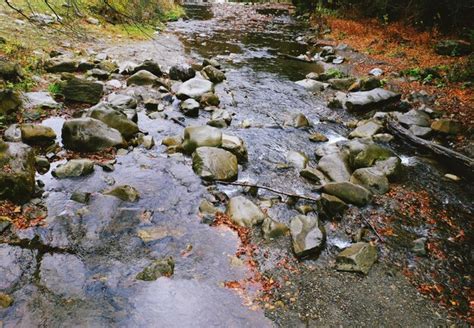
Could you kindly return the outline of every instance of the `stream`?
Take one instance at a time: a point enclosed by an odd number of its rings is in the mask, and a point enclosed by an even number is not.
[[[357,292],[368,308],[364,315],[369,316],[385,306],[384,315],[394,315],[401,325],[418,326],[422,323],[446,323],[446,313],[434,308],[430,300],[422,299],[402,275],[387,275],[389,264],[396,264],[396,271],[402,271],[405,266],[419,268],[422,281],[435,269],[441,278],[450,277],[453,281],[444,281],[446,291],[468,285],[472,262],[469,247],[470,236],[460,245],[448,242],[449,232],[441,230],[432,235],[428,224],[414,217],[410,223],[397,219],[395,237],[388,237],[370,280],[374,292],[360,290],[363,278],[355,277],[343,284],[337,281],[332,265],[336,254],[353,242],[348,229],[355,230],[360,221],[341,220],[336,229],[332,221],[324,222],[327,233],[326,246],[318,259],[301,262],[300,277],[294,277],[296,290],[303,295],[299,305],[270,312],[252,299],[259,294],[258,286],[242,295],[224,286],[224,282],[248,280],[256,273],[235,259],[240,243],[237,233],[224,226],[213,227],[200,222],[197,210],[202,199],[212,199],[209,189],[193,171],[191,158],[178,153],[169,155],[159,141],[166,136],[182,133],[183,128],[168,118],[183,118],[174,102],[165,108],[166,117],[149,118],[143,110],[138,113],[138,126],[158,143],[150,150],[138,147],[118,157],[114,172],[106,172],[97,166],[93,174],[85,177],[58,180],[49,173],[37,177],[45,183],[45,200],[48,211],[46,225],[16,231],[16,241],[0,245],[0,257],[6,261],[0,268],[6,279],[0,279],[0,289],[7,290],[15,300],[14,306],[0,312],[0,327],[113,327],[226,327],[319,326],[323,323],[300,318],[302,312],[307,310],[318,293],[330,303],[331,289],[342,288],[349,294]],[[184,59],[195,64],[212,57],[218,59],[226,76],[225,82],[215,86],[222,107],[232,113],[232,123],[225,132],[243,138],[248,150],[248,163],[239,167],[239,181],[246,181],[304,195],[318,195],[317,186],[300,177],[297,169],[283,166],[289,151],[305,152],[313,166],[318,162],[314,154],[316,146],[307,136],[318,131],[329,138],[324,147],[346,140],[350,130],[343,123],[358,118],[342,110],[329,109],[324,100],[293,83],[311,72],[320,72],[324,69],[320,63],[305,63],[285,58],[282,54],[297,56],[306,52],[308,46],[302,40],[307,26],[285,13],[236,6],[234,10],[226,10],[226,5],[202,6],[189,4],[186,8],[189,19],[168,23],[167,32],[157,42],[169,39],[169,46],[164,48],[152,41],[140,42],[135,48],[124,45],[103,48],[115,59],[136,59],[152,56],[166,68]],[[474,211],[472,184],[465,182],[455,183],[443,180],[443,175],[451,172],[425,154],[420,154],[400,143],[392,143],[391,148],[403,161],[406,171],[405,179],[397,186],[411,190],[428,190],[436,212],[447,211],[458,225],[468,233]],[[261,247],[271,256],[256,255],[261,270],[279,276],[276,264],[284,258],[293,258],[288,237],[274,246],[266,244]],[[299,212],[273,192],[260,190],[257,203],[273,205],[267,208],[270,217],[286,224]],[[442,261],[428,258],[418,259],[410,255],[411,241],[422,234],[440,241],[439,247],[451,257]],[[170,256],[175,260],[174,276],[153,281],[141,281],[134,278],[152,259]],[[128,203],[99,193],[113,184],[134,186],[141,194],[138,203]],[[385,323],[346,314],[339,308],[341,318],[332,322],[322,321],[329,326],[353,326]],[[309,130],[293,128],[287,124],[295,114],[304,114],[313,125]],[[185,118],[184,125],[205,125],[212,114],[202,111],[198,118]],[[92,193],[87,207],[70,199],[75,191]],[[230,197],[242,194],[242,187],[217,185],[217,189]],[[42,122],[60,134],[63,118],[54,117]],[[326,286],[309,293],[313,287],[304,284],[311,275]],[[401,289],[392,293],[385,290],[386,280]],[[357,300],[343,297],[352,303],[348,310],[359,311]],[[141,94],[143,89],[128,87],[123,93]],[[353,214],[370,214],[376,206],[372,205]],[[253,243],[264,244],[259,234],[253,231]],[[238,21],[243,12],[257,17]],[[386,300],[393,296],[393,313]],[[412,296],[415,303],[402,303]],[[313,270],[330,273],[312,275]],[[324,320],[333,315],[327,310]]]

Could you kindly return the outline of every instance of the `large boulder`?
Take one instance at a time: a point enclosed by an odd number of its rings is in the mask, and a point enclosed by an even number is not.
[[[251,201],[246,198],[242,196],[238,196],[230,199],[227,205],[226,213],[229,217],[233,223],[243,227],[250,227],[257,224],[262,223],[266,216],[260,208]]]
[[[369,203],[372,197],[371,193],[365,188],[359,185],[354,184],[350,182],[335,182],[323,185],[323,191],[328,194],[335,196],[348,203],[355,204],[353,205],[363,206]]]
[[[99,107],[91,109],[87,112],[87,116],[101,121],[111,128],[118,130],[125,139],[127,140],[139,132],[139,129],[137,124],[129,119],[128,119],[126,115],[119,111],[111,109],[104,107]]]
[[[400,100],[401,95],[381,88],[377,88],[369,91],[353,92],[348,94],[345,98],[341,99],[346,108],[351,111],[364,111],[389,104]]]
[[[5,118],[10,118],[16,114],[18,110],[22,107],[22,101],[19,93],[16,91],[8,89],[3,89],[5,90],[0,90],[0,116],[3,116]]]
[[[235,155],[223,149],[211,147],[198,147],[192,155],[193,164],[193,168],[196,174],[197,174],[202,178],[206,180],[214,180],[231,181],[236,179],[238,175],[238,163]]]
[[[350,246],[342,251],[336,258],[336,269],[340,271],[344,271],[357,272],[367,274],[372,266],[375,262],[377,258],[377,252],[376,247],[368,243],[363,242],[359,242]]]
[[[349,181],[351,176],[351,172],[348,164],[347,157],[344,153],[336,153],[324,156],[319,160],[318,166],[320,170],[324,173],[333,181],[338,182]]]
[[[9,81],[16,82],[20,81],[23,77],[23,71],[21,67],[18,63],[10,62],[11,61],[0,60],[0,79],[2,79],[5,81]]]
[[[202,71],[209,80],[214,83],[219,83],[225,80],[226,78],[224,73],[218,69],[213,66],[209,65],[205,67],[204,67]]]
[[[72,101],[93,104],[97,104],[100,100],[103,94],[103,85],[100,83],[79,78],[75,77],[69,77],[60,84],[61,91],[66,101]]]
[[[61,179],[65,178],[74,177],[84,176],[90,174],[94,171],[94,162],[88,159],[72,159],[65,163],[59,165],[53,170],[52,175],[57,178]]]
[[[157,82],[158,78],[157,76],[150,72],[145,70],[141,70],[131,76],[127,79],[127,85],[138,85],[136,86],[154,85],[156,81]]]
[[[184,82],[189,80],[195,77],[196,76],[196,72],[195,71],[190,65],[186,64],[179,64],[181,65],[176,65],[171,67],[169,71],[169,77],[173,80],[179,80]]]
[[[197,147],[204,147],[202,146],[211,147],[220,147],[222,144],[222,132],[218,129],[213,127],[207,126],[192,126],[184,129],[184,140],[182,146],[184,151],[188,153],[192,153]]]
[[[386,193],[389,189],[389,183],[387,177],[380,171],[377,168],[372,167],[368,168],[362,168],[358,169],[353,173],[351,177],[350,182],[356,184],[361,185],[374,194],[382,194]]]
[[[297,257],[304,257],[312,255],[318,255],[324,245],[326,238],[324,228],[320,224],[318,217],[299,215],[292,218],[290,224],[290,230],[294,252]]]
[[[48,145],[54,143],[56,138],[56,134],[52,128],[45,126],[37,124],[21,124],[20,127],[22,141],[27,144],[32,145]]]
[[[91,118],[79,118],[65,121],[62,130],[62,141],[65,148],[76,151],[85,152],[95,152],[103,150],[107,148],[123,145],[124,141],[120,132],[115,129],[109,127],[104,123],[98,120]]]
[[[201,96],[209,92],[212,92],[213,88],[213,84],[210,81],[200,78],[195,77],[183,83],[179,88],[176,94],[179,99],[183,99],[192,98],[199,100]]]
[[[7,199],[22,202],[29,200],[33,194],[35,189],[35,157],[34,150],[28,146],[22,143],[6,143],[0,140],[0,166],[2,169],[0,172],[0,199]]]

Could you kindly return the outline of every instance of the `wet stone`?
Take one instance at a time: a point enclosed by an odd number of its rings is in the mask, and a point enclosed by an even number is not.
[[[306,117],[306,116],[300,113],[295,115],[292,118],[292,126],[294,126],[296,128],[303,128],[308,127],[311,125],[309,121]]]
[[[144,86],[149,85],[153,85],[157,82],[158,78],[157,76],[145,70],[142,70],[137,72],[131,76],[127,79],[127,86],[133,85]]]
[[[431,125],[431,129],[436,132],[455,135],[455,134],[460,133],[459,132],[461,128],[460,123],[455,121],[447,119],[439,119],[441,120],[434,121]]]
[[[377,161],[375,167],[383,173],[390,180],[394,180],[400,176],[402,172],[402,166],[400,158],[396,157],[391,157],[385,160],[381,160]]]
[[[179,88],[176,95],[179,99],[185,99],[189,98],[200,99],[205,93],[212,92],[213,86],[212,82],[201,78],[193,78],[183,83]]]
[[[287,162],[293,167],[301,170],[305,168],[307,165],[309,160],[307,156],[304,153],[296,151],[289,151],[286,157]]]
[[[164,73],[162,73],[160,65],[154,61],[150,59],[147,59],[140,64],[134,68],[132,72],[133,74],[143,70],[147,71],[158,77],[162,75]]]
[[[52,128],[45,126],[37,124],[21,124],[20,129],[23,142],[30,145],[48,145],[54,142],[56,138],[56,134]]]
[[[420,256],[425,256],[427,253],[426,249],[426,245],[427,239],[423,237],[417,239],[412,242],[412,251],[416,254]]]
[[[104,192],[105,195],[108,195],[116,197],[123,201],[130,202],[137,202],[139,198],[139,193],[134,187],[127,185],[122,185],[110,189],[110,190]]]
[[[324,135],[321,133],[314,133],[309,136],[309,140],[312,142],[324,142],[328,141],[328,138]]]
[[[348,208],[348,205],[343,201],[337,197],[335,196],[324,193],[322,193],[321,196],[320,201],[319,201],[324,212],[328,217],[330,217],[341,214],[342,213]]]
[[[61,93],[63,94],[66,101],[73,101],[77,102],[93,104],[97,104],[100,100],[103,94],[103,85],[96,82],[74,77],[70,77],[65,81],[61,82]]]
[[[0,233],[1,233],[7,229],[11,224],[11,219],[5,216],[0,216]]]
[[[222,143],[221,147],[226,150],[232,153],[237,157],[238,163],[242,164],[248,161],[248,152],[245,144],[242,138],[235,136],[224,134],[222,134]]]
[[[325,181],[326,179],[325,174],[320,171],[314,168],[310,167],[307,167],[300,171],[300,176],[301,176],[315,183],[320,183],[321,181]]]
[[[349,182],[337,182],[333,183],[329,183],[323,186],[323,190],[324,192],[337,197],[346,202],[360,206],[363,206],[369,203],[372,197],[371,193],[365,188],[359,185],[354,184]]]
[[[70,199],[76,202],[84,204],[88,204],[90,199],[91,193],[87,192],[75,191],[71,196],[71,198]]]
[[[352,183],[361,185],[374,194],[382,194],[386,193],[389,189],[389,183],[387,177],[380,171],[376,168],[362,168],[356,170],[352,175],[350,181]]]
[[[366,123],[357,127],[354,131],[352,131],[349,135],[350,138],[364,138],[371,137],[377,133],[383,128],[380,124],[370,121]]]
[[[262,226],[262,230],[263,236],[266,240],[272,240],[280,237],[286,235],[289,230],[289,228],[284,224],[276,221],[268,217],[266,217],[263,222]]]
[[[426,138],[431,134],[432,130],[430,127],[424,127],[416,125],[412,125],[411,127],[410,125],[409,131],[414,135],[421,138]]]
[[[336,258],[336,269],[340,271],[344,271],[357,272],[367,274],[372,266],[375,262],[377,258],[377,252],[376,247],[368,243],[363,242],[359,242],[350,246],[342,251]]]
[[[13,299],[10,295],[0,292],[0,308],[6,308],[10,307],[13,303],[14,300]]]
[[[265,215],[260,208],[248,199],[242,196],[238,196],[230,199],[227,205],[226,213],[230,218],[232,222],[240,226],[245,227],[251,227],[254,225],[262,223],[265,218]]]
[[[211,147],[220,147],[222,144],[222,132],[218,129],[213,127],[207,126],[192,126],[184,129],[184,135],[183,148],[186,152],[191,153],[198,147],[204,147],[202,146]]]
[[[297,257],[305,257],[319,254],[325,242],[325,234],[324,229],[320,225],[318,217],[299,215],[291,219],[290,226],[290,230],[292,238],[293,248],[294,252]]]
[[[430,117],[428,114],[423,111],[419,110],[412,110],[408,112],[398,116],[398,121],[402,124],[409,126],[414,125],[425,127],[429,127],[430,125]]]
[[[25,278],[29,278],[34,272],[36,264],[35,255],[33,251],[15,246],[11,246],[6,244],[0,244],[0,286],[0,291],[8,292],[16,286]]]
[[[173,80],[180,80],[184,82],[189,80],[195,77],[196,76],[196,72],[195,71],[190,65],[186,64],[179,64],[181,65],[176,65],[171,67],[169,71],[169,77]]]
[[[327,155],[321,158],[318,163],[318,168],[330,178],[331,180],[336,182],[349,181],[351,174],[349,166],[347,162],[347,156],[342,153],[337,153],[333,154]]]
[[[45,254],[42,260],[40,270],[40,283],[56,295],[66,298],[85,298],[86,268],[83,262],[76,256],[69,254]]]
[[[55,177],[59,179],[83,176],[91,174],[94,170],[94,162],[88,159],[71,159],[67,163],[58,165],[53,171],[52,174]]]
[[[213,180],[232,181],[236,179],[238,175],[238,164],[237,157],[230,152],[219,148],[209,147],[198,147],[192,155],[193,165],[193,169],[197,175],[206,180]]]
[[[35,167],[37,172],[42,175],[48,172],[50,168],[50,163],[48,159],[46,157],[42,156],[36,156],[35,159]]]
[[[154,260],[151,264],[144,268],[142,272],[138,273],[136,277],[137,280],[150,281],[156,280],[161,277],[171,277],[174,272],[175,263],[172,257],[164,259],[160,259]]]
[[[224,73],[215,67],[210,65],[207,66],[203,68],[203,72],[208,79],[212,82],[215,83],[219,83],[225,80],[226,78]]]
[[[183,113],[186,116],[193,117],[197,117],[199,116],[199,112],[200,104],[196,100],[189,98],[191,99],[184,100],[180,105],[180,109]]]

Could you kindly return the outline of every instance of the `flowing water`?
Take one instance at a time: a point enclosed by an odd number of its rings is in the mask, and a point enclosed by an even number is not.
[[[114,172],[104,172],[97,166],[94,174],[84,178],[57,180],[49,174],[39,177],[45,184],[48,217],[46,226],[16,232],[19,238],[9,245],[0,244],[0,253],[12,263],[2,273],[6,278],[0,287],[13,295],[16,303],[6,311],[0,309],[0,319],[5,327],[110,327],[263,327],[273,325],[262,310],[248,308],[237,294],[223,287],[224,282],[244,279],[252,274],[246,266],[233,263],[239,242],[236,234],[229,230],[201,224],[197,214],[200,201],[208,196],[208,192],[191,168],[191,159],[180,154],[167,156],[164,147],[159,145],[150,150],[135,148],[125,156],[118,156]],[[255,182],[294,193],[316,195],[314,185],[299,177],[298,170],[291,168],[279,169],[289,151],[301,151],[310,156],[310,165],[315,165],[314,146],[308,139],[309,131],[284,125],[294,114],[303,113],[313,124],[312,130],[328,135],[330,144],[344,140],[349,132],[344,125],[332,122],[351,118],[346,112],[327,109],[324,101],[293,83],[309,73],[321,71],[321,64],[310,64],[288,59],[281,54],[296,56],[307,51],[307,45],[298,41],[306,27],[285,13],[248,10],[243,6],[234,12],[218,6],[187,6],[187,12],[190,19],[169,24],[170,31],[180,39],[185,56],[199,63],[203,58],[216,57],[222,62],[228,80],[216,87],[223,108],[233,113],[233,123],[225,132],[244,138],[248,149],[250,161],[239,169],[239,180]],[[463,192],[460,186],[440,187],[439,178],[444,168],[428,167],[423,158],[417,158],[408,176],[421,176],[420,187],[433,187],[450,207],[463,206],[464,216],[473,212],[469,202],[469,189]],[[152,259],[171,255],[176,261],[174,277],[150,282],[135,280],[136,276]],[[182,127],[165,118],[151,119],[141,111],[138,120],[140,129],[147,132],[158,141],[167,135],[180,134]],[[141,193],[138,203],[125,203],[99,192],[114,184],[131,184]],[[316,264],[323,265],[339,250],[352,242],[344,231],[329,230],[328,246]],[[286,224],[296,212],[282,201],[269,208],[270,216]],[[85,206],[69,200],[73,191],[92,192],[90,204]],[[153,46],[144,43],[134,49],[138,56],[153,54]],[[204,112],[196,119],[186,119],[185,124],[205,124],[211,115]],[[44,122],[59,132],[62,122],[59,117]],[[238,14],[260,15],[260,19],[239,21]],[[218,187],[230,196],[241,192],[238,188]],[[399,147],[394,150],[407,159],[412,153]],[[170,106],[166,111],[170,117],[176,116],[177,111]],[[115,49],[110,51],[123,58],[128,53]],[[241,127],[244,120],[250,121],[250,128]],[[261,197],[274,197],[271,193],[262,192]],[[180,58],[166,58],[172,63]]]

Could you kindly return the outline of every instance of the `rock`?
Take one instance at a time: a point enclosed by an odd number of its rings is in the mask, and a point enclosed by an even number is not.
[[[425,127],[429,127],[430,125],[430,116],[426,113],[424,111],[418,110],[411,110],[408,112],[398,116],[398,120],[401,124],[410,126],[411,125],[415,125]]]
[[[336,269],[340,271],[360,272],[367,275],[370,269],[377,259],[377,252],[376,247],[368,243],[363,242],[359,242],[350,246],[342,251],[336,258]]]
[[[121,133],[115,129],[109,127],[104,123],[98,120],[91,118],[81,118],[77,119],[73,119],[65,121],[62,130],[62,141],[66,149],[82,152],[95,152],[103,150],[107,148],[118,146],[124,143]]]
[[[369,110],[378,107],[386,105],[400,100],[401,95],[381,88],[377,88],[369,91],[365,91],[355,92],[349,93],[346,97],[342,99],[344,105],[348,110],[357,112]]]
[[[89,69],[88,75],[96,78],[99,80],[106,80],[109,78],[110,74],[110,73],[104,70],[98,68],[94,68],[90,70]]]
[[[44,68],[47,72],[52,73],[71,72],[69,73],[76,72],[78,69],[79,64],[77,60],[71,58],[59,57],[55,57],[46,61],[44,65]]]
[[[315,156],[318,158],[328,155],[336,153],[339,153],[340,151],[339,147],[335,144],[322,144],[324,145],[319,145],[315,150]]]
[[[222,132],[218,129],[213,127],[207,126],[192,126],[184,129],[184,136],[183,147],[184,151],[188,153],[192,153],[197,147],[204,147],[202,146],[211,147],[220,147],[222,144]]]
[[[180,104],[180,109],[183,113],[186,116],[193,117],[197,117],[199,116],[199,112],[200,104],[194,99],[190,98],[185,100]]]
[[[426,243],[427,239],[423,237],[417,239],[412,242],[413,245],[412,250],[415,254],[420,256],[424,256],[427,254],[426,249]]]
[[[208,58],[210,59],[205,58],[203,61],[202,66],[203,67],[209,66],[210,65],[219,69],[221,65],[220,64],[217,60],[213,58]]]
[[[439,42],[438,42],[435,47],[435,52],[440,55],[451,56],[461,56],[469,54],[472,50],[472,49],[471,45],[467,42],[459,40],[444,40]]]
[[[308,127],[311,125],[309,121],[306,117],[306,116],[300,113],[296,114],[292,117],[292,125],[296,128],[303,128]]]
[[[4,60],[0,60],[0,79],[1,79],[5,81],[18,82],[23,78],[24,74],[22,69],[20,65],[17,63]]]
[[[54,23],[60,20],[56,16],[45,14],[38,13],[34,13],[28,18],[32,21],[41,25],[49,25]]]
[[[329,87],[330,85],[327,83],[325,83],[311,79],[303,79],[305,80],[296,81],[295,83],[302,87],[311,92],[319,92],[323,91]]]
[[[152,281],[156,280],[161,277],[171,277],[174,272],[175,263],[172,257],[167,257],[169,258],[155,260],[138,274],[137,273],[136,279],[146,281]]]
[[[456,181],[457,182],[461,180],[461,178],[453,174],[447,173],[449,174],[445,174],[444,177],[452,181]]]
[[[369,203],[372,197],[371,192],[359,185],[354,184],[349,182],[335,182],[323,185],[323,190],[324,192],[337,197],[346,202],[359,206],[363,206]]]
[[[4,216],[0,216],[0,234],[4,232],[5,230],[11,226],[11,219],[8,217]]]
[[[214,110],[211,116],[211,120],[206,123],[209,125],[218,128],[224,128],[228,127],[231,123],[232,121],[232,117],[228,111],[221,109],[218,109]]]
[[[378,68],[375,68],[369,71],[369,75],[371,75],[377,77],[381,76],[385,73],[384,72],[382,69]]]
[[[71,77],[65,81],[61,82],[61,93],[63,94],[66,101],[72,101],[93,104],[97,104],[100,100],[103,94],[103,85],[100,83],[74,77]]]
[[[240,137],[224,134],[222,134],[222,143],[221,148],[222,148],[232,153],[237,157],[238,163],[242,164],[248,161],[248,154],[247,149],[244,142]]]
[[[37,172],[42,175],[48,172],[50,168],[50,163],[46,157],[40,156],[36,156],[35,159],[35,167]]]
[[[348,207],[348,205],[343,201],[337,197],[335,196],[324,193],[322,193],[320,199],[320,203],[321,207],[326,215],[331,218],[332,217],[340,214],[344,212]]]
[[[356,79],[354,78],[350,77],[348,78],[339,78],[329,79],[328,82],[330,85],[332,89],[343,91],[347,91],[356,81]]]
[[[409,129],[410,132],[414,135],[421,138],[426,138],[431,134],[432,130],[430,127],[424,127],[416,125],[411,125]]]
[[[143,148],[148,149],[150,149],[154,147],[155,146],[155,142],[153,137],[148,135],[144,136],[140,136],[137,141],[139,145],[143,146]]]
[[[201,96],[209,92],[212,92],[213,88],[213,84],[209,81],[201,78],[196,77],[186,81],[180,86],[176,94],[179,99],[183,99],[192,98],[199,100]]]
[[[243,227],[251,227],[255,225],[263,222],[266,216],[265,215],[260,208],[251,201],[246,198],[242,196],[238,196],[230,199],[227,205],[226,213],[229,217],[233,223]]]
[[[6,143],[0,140],[0,165],[3,169],[0,172],[0,199],[7,199],[19,202],[27,201],[33,194],[35,190],[35,159],[34,150],[28,146],[22,143]]]
[[[386,133],[379,133],[374,135],[373,134],[372,138],[375,142],[386,143],[387,143],[393,140],[394,138],[394,136],[390,134]]]
[[[299,215],[292,218],[290,224],[290,230],[294,252],[297,257],[304,257],[312,255],[318,255],[323,247],[326,240],[324,228],[321,226],[317,217]]]
[[[373,166],[376,161],[388,159],[390,157],[394,156],[393,152],[386,148],[375,144],[370,144],[361,151],[356,155],[352,162],[352,166],[355,168],[359,168]]]
[[[326,179],[325,174],[320,171],[314,168],[310,167],[307,166],[307,167],[301,170],[299,175],[315,183],[320,183],[321,181],[325,181]]]
[[[19,93],[16,91],[8,89],[0,90],[0,116],[2,116],[6,119],[11,120],[11,117],[14,117],[17,112],[22,106],[22,101]]]
[[[328,155],[324,156],[320,159],[318,164],[318,168],[324,173],[333,181],[338,182],[349,181],[351,174],[347,159],[347,156],[342,153],[335,153]]]
[[[142,70],[147,71],[154,75],[154,76],[159,77],[163,75],[160,65],[154,61],[150,59],[149,59],[144,61],[144,62],[137,66],[133,69],[132,74],[134,74]]]
[[[293,167],[300,170],[304,169],[307,165],[309,160],[307,156],[304,153],[296,151],[289,151],[286,157],[286,161]]]
[[[312,142],[324,142],[328,141],[328,138],[324,135],[321,133],[313,133],[309,136],[309,140]]]
[[[349,91],[356,91],[356,89],[360,91],[369,91],[377,88],[381,88],[382,87],[382,83],[379,78],[373,77],[368,78],[362,79],[358,81],[358,85],[354,85],[349,88]]]
[[[12,124],[6,129],[4,133],[3,138],[5,141],[16,142],[20,142],[22,141],[21,136],[21,131],[18,124]]]
[[[83,262],[79,258],[72,254],[46,253],[41,261],[40,272],[40,284],[56,295],[66,298],[85,298],[86,273],[86,268]]]
[[[114,73],[118,73],[119,69],[118,65],[114,62],[109,60],[100,59],[102,60],[98,63],[97,67],[102,70],[105,71],[109,72],[110,74]]]
[[[52,144],[56,139],[56,134],[52,128],[45,126],[37,124],[20,124],[20,128],[22,140],[25,143],[29,145],[43,145],[43,146]]]
[[[136,98],[128,95],[123,94],[111,93],[107,98],[107,102],[115,109],[122,110],[129,109],[133,109],[137,107],[137,102]]]
[[[201,96],[200,101],[204,106],[219,106],[220,102],[220,100],[218,96],[214,93],[212,92],[208,92],[206,93],[205,93]]]
[[[10,295],[0,292],[0,307],[2,308],[6,308],[10,307],[13,303],[13,299]]]
[[[362,168],[355,170],[351,177],[350,182],[356,184],[361,185],[374,194],[382,194],[386,193],[389,189],[389,183],[387,177],[380,171],[376,168]]]
[[[99,25],[100,21],[99,23],[99,20],[93,17],[87,17],[86,21],[90,24],[93,25]]]
[[[206,180],[213,180],[232,181],[236,179],[238,175],[238,162],[235,155],[223,149],[211,147],[198,147],[192,155],[193,165],[193,170],[202,178]]]
[[[37,252],[32,250],[15,246],[11,246],[3,242],[0,246],[0,290],[3,292],[8,292],[12,290],[15,290],[23,285],[22,282],[28,279],[33,279],[33,274],[36,269],[36,258]]]
[[[266,217],[263,222],[262,227],[262,231],[264,239],[269,240],[273,240],[285,235],[286,235],[289,230],[289,228],[284,224],[276,221],[268,217]]]
[[[74,191],[70,199],[76,202],[83,204],[88,204],[89,202],[91,193],[88,192]]]
[[[350,139],[351,138],[366,138],[371,137],[377,133],[383,128],[382,125],[372,121],[371,121],[359,126],[349,134]]]
[[[83,176],[91,174],[94,170],[94,162],[88,159],[72,159],[65,163],[59,165],[53,170],[52,175],[57,178],[60,179],[66,178]]]
[[[388,159],[384,160],[380,160],[376,161],[376,163],[375,168],[376,168],[380,171],[391,181],[397,178],[401,175],[402,169],[401,161],[400,158],[393,156],[395,157],[389,157]]]
[[[127,86],[133,85],[142,86],[153,85],[157,82],[158,78],[157,76],[145,70],[142,70],[137,72],[131,76],[127,79]]]
[[[146,98],[143,103],[146,110],[149,111],[157,111],[159,110],[160,102],[159,100],[151,98]]]
[[[431,129],[436,132],[438,132],[446,134],[450,134],[454,135],[460,132],[461,127],[459,123],[455,121],[448,119],[440,119],[435,121],[431,124]]]
[[[28,108],[50,108],[54,109],[60,107],[60,104],[55,101],[48,92],[29,92],[24,94],[25,98],[25,106]]]
[[[169,71],[169,75],[170,79],[175,80],[180,80],[184,82],[189,80],[195,77],[196,76],[196,72],[195,71],[190,65],[186,64],[179,64],[181,65],[176,65],[171,67]]]
[[[177,135],[173,136],[168,136],[164,138],[163,137],[162,144],[168,147],[173,146],[177,146],[182,144],[183,140],[184,139],[180,136]]]
[[[139,198],[139,193],[134,187],[127,185],[122,185],[111,189],[104,192],[105,195],[110,195],[118,198],[123,201],[130,202],[137,202]]]
[[[215,83],[219,83],[225,80],[226,78],[224,73],[218,69],[213,66],[210,65],[203,68],[203,72],[208,79],[212,82]]]

